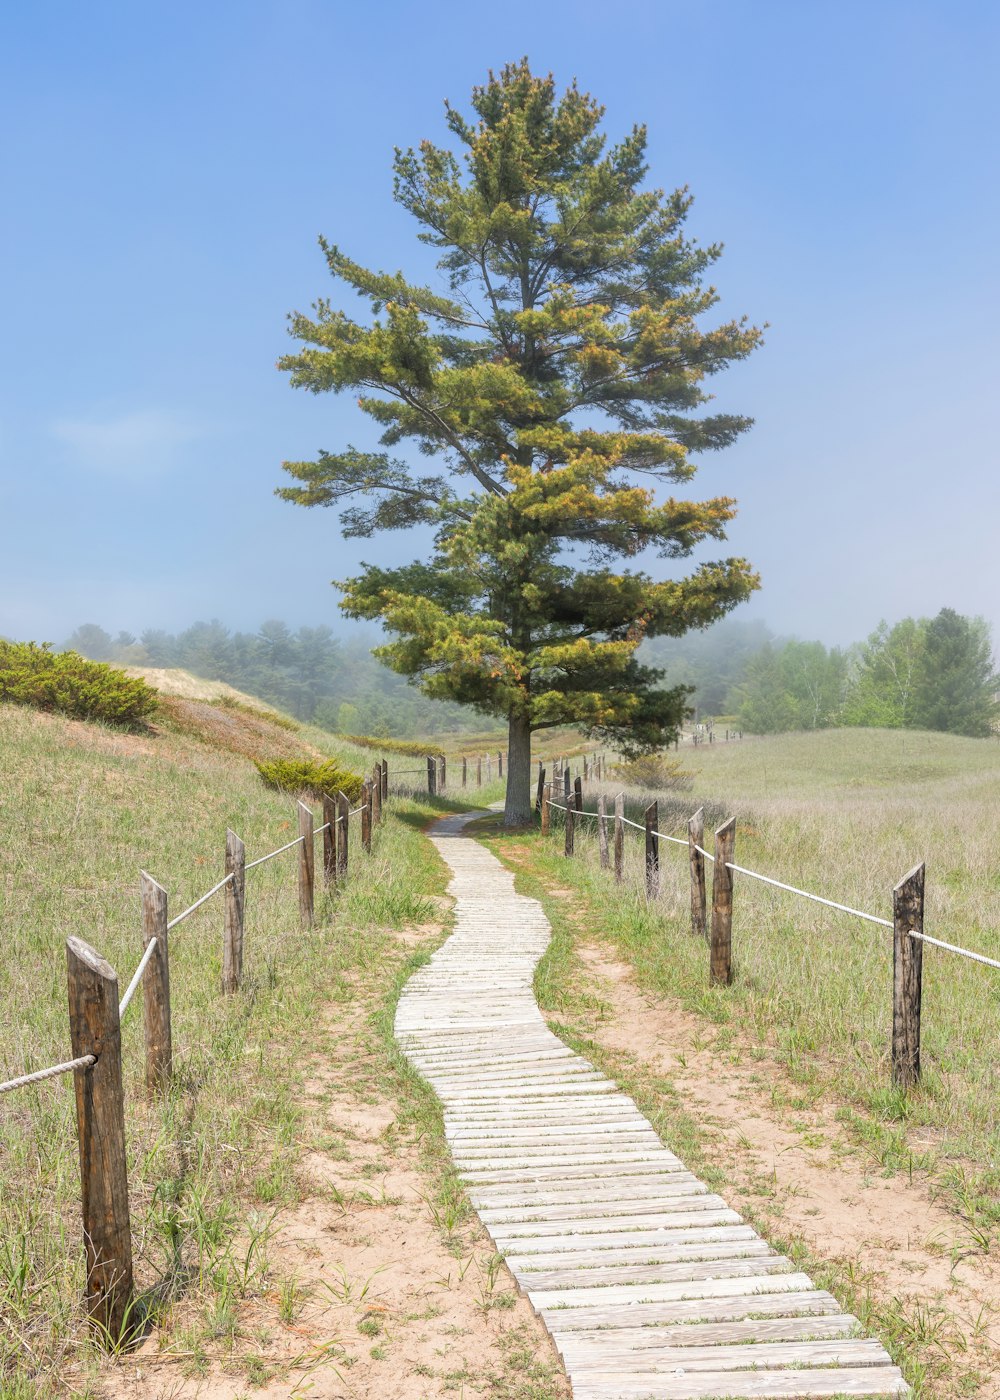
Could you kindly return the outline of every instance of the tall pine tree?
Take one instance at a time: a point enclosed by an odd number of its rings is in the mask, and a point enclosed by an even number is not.
[[[418,220],[420,239],[438,250],[449,294],[366,269],[321,239],[330,273],[366,301],[371,315],[357,321],[326,299],[290,323],[303,348],[279,361],[294,385],[315,392],[357,390],[359,407],[380,425],[385,449],[409,441],[437,465],[432,475],[387,452],[342,451],[283,465],[297,483],[277,493],[304,506],[337,506],[345,537],[430,523],[436,528],[432,558],[399,567],[368,566],[341,584],[347,615],[379,619],[393,638],[377,654],[431,695],[457,700],[506,720],[510,731],[506,823],[523,822],[531,813],[530,735],[536,729],[572,722],[632,753],[670,741],[685,712],[686,690],[659,688],[661,673],[635,660],[641,639],[707,625],[748,597],[758,578],[743,558],[702,562],[689,575],[660,581],[621,565],[647,550],[669,562],[689,555],[707,539],[721,540],[735,505],[729,496],[699,502],[658,490],[690,481],[694,454],[726,446],[750,425],[745,417],[703,412],[706,379],[756,348],[761,331],[740,320],[703,329],[698,322],[718,299],[702,278],[721,252],[684,236],[689,194],[644,188],[646,132],[642,126],[610,149],[599,131],[604,109],[574,85],[559,96],[552,77],[535,77],[524,59],[472,91],[472,120],[446,104],[447,122],[464,158],[429,143],[395,154],[395,198]]]

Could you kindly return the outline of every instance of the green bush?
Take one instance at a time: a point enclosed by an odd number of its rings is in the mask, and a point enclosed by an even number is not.
[[[294,760],[285,759],[269,761],[258,761],[255,766],[267,784],[280,790],[295,793],[304,793],[317,798],[325,794],[335,796],[339,790],[353,803],[361,796],[363,779],[357,775],[339,767],[332,761],[321,762],[308,759]]]
[[[652,791],[667,790],[688,790],[692,787],[695,774],[683,768],[680,762],[663,754],[654,753],[640,756],[614,765],[614,774],[626,782],[639,788]]]
[[[339,736],[345,741],[360,747],[381,751],[421,757],[433,755],[436,751],[429,742],[417,742],[346,733]]]
[[[20,643],[0,640],[0,700],[27,705],[46,711],[56,711],[75,718],[128,727],[140,725],[157,707],[159,696],[145,681],[127,676],[124,672],[107,664],[88,660],[74,652],[53,653],[50,644]]]

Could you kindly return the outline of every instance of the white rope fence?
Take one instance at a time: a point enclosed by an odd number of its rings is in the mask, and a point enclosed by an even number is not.
[[[27,1085],[44,1081],[96,1063],[96,1057],[88,1055],[0,1083],[0,1095]],[[158,941],[154,936],[149,942],[119,1004],[119,1018],[124,1017],[140,985],[147,967],[158,945]],[[234,879],[234,873],[230,872],[203,895],[167,923],[167,931],[171,930],[186,919]],[[301,844],[306,838],[299,836],[275,850],[246,864],[244,870],[250,870]],[[348,816],[354,816],[364,810],[365,803],[349,811]],[[331,823],[327,822],[313,832],[318,835],[330,828]],[[344,820],[343,814],[334,818],[337,824]]]
[[[891,929],[895,927],[893,921],[854,908],[791,885],[734,863],[725,862],[727,869],[781,890],[874,924]],[[909,930],[909,937],[937,947],[985,966],[1000,970],[1000,961],[914,930]],[[548,798],[548,805],[562,811],[573,810],[575,816],[600,817],[600,813],[572,808]],[[658,838],[687,847],[690,843],[685,839],[657,832]],[[714,865],[716,856],[695,843],[693,848]],[[623,824],[645,833],[645,826],[621,815]],[[605,818],[610,821],[618,820],[617,815],[605,813]]]

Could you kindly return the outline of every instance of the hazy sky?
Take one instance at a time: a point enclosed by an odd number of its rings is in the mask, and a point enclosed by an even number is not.
[[[694,485],[699,494],[736,494],[741,506],[725,552],[746,554],[763,572],[764,589],[742,615],[764,617],[778,630],[840,643],[863,636],[881,619],[951,607],[1000,622],[997,444],[992,418],[998,374],[1000,6],[959,0],[712,0],[599,0],[342,4],[331,0],[133,0],[35,4],[6,5],[0,24],[2,367],[0,374],[0,635],[60,640],[84,620],[137,631],[215,616],[244,629],[271,615],[299,625],[339,619],[330,579],[347,575],[360,557],[397,560],[427,547],[396,535],[344,544],[331,514],[278,502],[280,462],[375,439],[353,401],[292,391],[274,361],[289,347],[284,318],[331,288],[316,239],[322,232],[359,260],[391,270],[419,267],[426,255],[391,197],[392,146],[445,139],[442,99],[461,105],[490,68],[525,54],[564,84],[574,77],[606,104],[610,137],[647,122],[653,184],[692,187],[690,234],[727,245],[713,275],[729,313],[771,323],[765,348],[715,382],[721,406],[753,415],[757,426],[734,448],[707,457]]]

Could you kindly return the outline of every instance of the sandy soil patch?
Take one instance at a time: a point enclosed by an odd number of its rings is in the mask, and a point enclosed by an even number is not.
[[[722,1190],[734,1208],[748,1212],[778,1235],[799,1237],[817,1255],[855,1269],[882,1297],[898,1299],[907,1313],[940,1330],[942,1345],[961,1352],[967,1344],[992,1377],[973,1393],[985,1400],[1000,1398],[1000,1270],[992,1259],[976,1249],[964,1224],[935,1201],[926,1182],[886,1173],[864,1150],[846,1140],[835,1102],[805,1106],[799,1091],[777,1062],[741,1059],[729,1049],[722,1053],[714,1048],[715,1029],[705,1021],[637,988],[629,967],[597,946],[578,947],[592,993],[606,1008],[591,1019],[587,1031],[597,1043],[669,1078],[711,1144],[711,1159],[724,1170],[728,1185]]]

